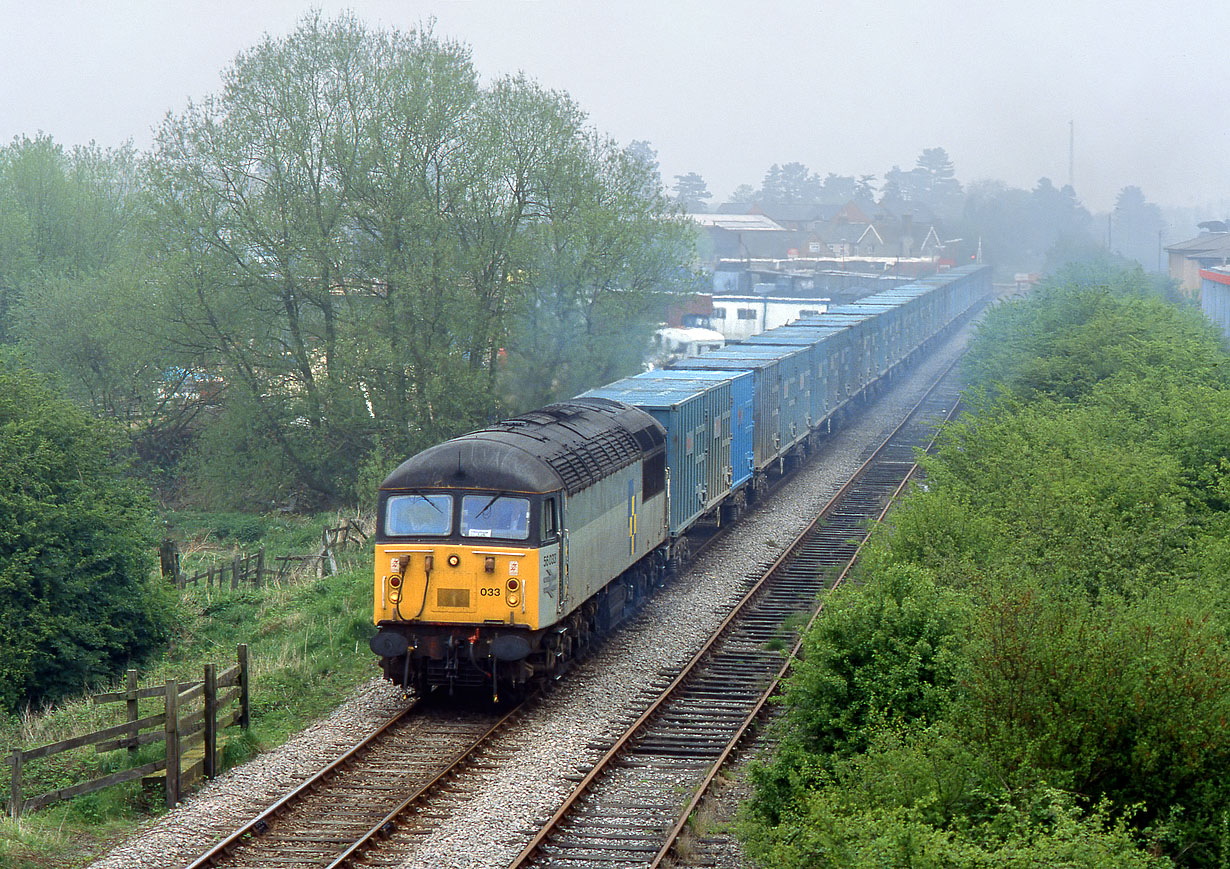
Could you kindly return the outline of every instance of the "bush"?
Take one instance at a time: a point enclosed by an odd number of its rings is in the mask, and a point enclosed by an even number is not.
[[[984,759],[943,725],[907,736],[888,730],[876,731],[867,752],[837,763],[829,780],[803,793],[776,822],[768,823],[753,812],[745,812],[741,827],[750,855],[762,865],[785,869],[850,869],[982,867],[986,869],[1034,869],[1041,866],[1088,867],[1167,867],[1170,861],[1141,850],[1129,826],[1104,804],[1085,812],[1071,793],[1047,786],[1014,794],[1001,785]]]
[[[769,866],[1226,866],[1230,856],[1230,387],[1228,361],[1215,334],[1194,313],[1163,306],[1137,270],[1117,275],[1086,266],[989,315],[967,367],[978,387],[969,416],[945,429],[937,455],[925,458],[926,482],[873,538],[864,563],[866,585],[837,596],[806,641],[806,655],[783,697],[789,708],[774,759],[751,770],[756,792],[743,817],[750,851]]]
[[[1134,820],[1142,829],[1165,822],[1185,859],[1195,865],[1217,865],[1217,843],[1209,838],[1230,806],[1230,640],[1200,602],[1164,589],[1131,601],[1104,595],[1095,605],[1083,597],[1065,599],[1018,586],[996,595],[982,612],[971,642],[971,668],[965,707],[955,715],[968,743],[982,746],[1004,780],[1025,787],[1041,781],[1059,785],[1094,802],[1105,800],[1116,807],[1141,806]]]
[[[151,581],[156,532],[150,500],[123,476],[125,463],[117,433],[53,394],[37,376],[13,363],[0,368],[0,707],[10,710],[62,696],[117,672],[154,649],[167,637],[168,611],[165,597]]]

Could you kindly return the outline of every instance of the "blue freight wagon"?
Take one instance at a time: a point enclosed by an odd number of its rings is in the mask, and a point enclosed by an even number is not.
[[[894,347],[900,342],[900,310],[898,305],[857,302],[841,306],[834,310],[838,313],[868,318],[871,351],[869,361],[867,383],[873,382],[885,374],[891,365],[890,361]]]
[[[626,378],[586,392],[582,397],[607,398],[640,408],[659,422],[666,431],[666,465],[668,474],[669,500],[668,530],[672,536],[680,535],[702,516],[720,504],[729,493],[733,470],[731,458],[731,412],[730,381],[710,380],[703,382],[670,381],[639,376]]]
[[[761,471],[785,454],[808,435],[807,416],[811,403],[807,353],[801,349],[737,344],[701,356],[676,360],[667,367],[678,370],[751,370],[754,376],[754,390],[755,470]]]
[[[856,395],[870,382],[874,341],[874,320],[869,314],[845,312],[839,308],[817,317],[802,318],[781,328],[794,329],[836,328],[844,331],[843,337],[837,339],[840,346],[836,383],[837,404],[830,407],[830,412]]]
[[[742,342],[743,345],[798,347],[808,353],[811,384],[811,407],[809,411],[808,424],[813,430],[822,426],[843,399],[839,390],[839,375],[841,347],[848,331],[843,327],[831,326],[808,328],[775,328],[751,337]]]
[[[728,383],[730,387],[731,453],[732,464],[730,486],[732,491],[739,490],[751,479],[755,465],[754,440],[754,377],[751,371],[694,370],[690,369],[656,369],[637,376],[637,379],[653,380],[669,383],[684,383],[691,386],[707,388],[718,383]]]

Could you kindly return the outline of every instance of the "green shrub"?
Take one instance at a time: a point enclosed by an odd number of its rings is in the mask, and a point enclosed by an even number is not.
[[[156,536],[151,503],[124,474],[126,462],[121,440],[113,430],[57,396],[35,375],[13,364],[0,368],[0,707],[10,710],[74,693],[156,650],[167,636],[168,604],[164,590],[150,582]]]

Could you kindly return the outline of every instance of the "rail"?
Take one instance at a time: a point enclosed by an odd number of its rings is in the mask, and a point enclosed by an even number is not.
[[[190,864],[188,869],[225,866],[237,862],[245,866],[281,866],[290,861],[333,868],[350,865],[381,839],[392,833],[409,813],[472,764],[483,746],[525,710],[524,701],[499,716],[489,716],[478,724],[472,716],[462,720],[463,737],[446,750],[447,762],[439,763],[441,732],[449,729],[442,718],[432,718],[422,698],[398,713],[247,823],[239,827]],[[330,825],[330,836],[324,840],[317,833],[321,814],[346,817]],[[387,763],[395,770],[379,787],[371,788],[372,780],[381,775],[380,764]],[[415,766],[416,753],[429,770],[422,774],[406,771]]]

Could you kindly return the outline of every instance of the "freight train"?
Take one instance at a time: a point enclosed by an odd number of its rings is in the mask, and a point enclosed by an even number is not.
[[[780,474],[802,459],[850,412],[854,402],[911,360],[990,293],[990,268],[970,265],[881,292],[697,357],[687,358],[433,446],[399,465],[379,487],[374,574],[374,620],[378,630],[370,644],[388,680],[423,691],[436,686],[518,690],[556,678],[601,634],[633,612],[647,594],[688,560],[690,530],[732,520]]]

